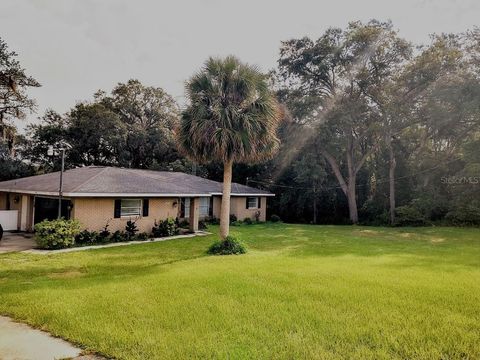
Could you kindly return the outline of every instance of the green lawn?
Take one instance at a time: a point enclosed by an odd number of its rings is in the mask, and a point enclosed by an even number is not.
[[[207,257],[205,251],[213,236],[54,255],[0,254],[0,314],[9,315],[108,356],[126,359],[229,358],[233,359],[364,358],[480,359],[480,229],[441,228],[401,229],[272,224],[236,227],[231,230],[249,245],[249,253],[241,256]]]

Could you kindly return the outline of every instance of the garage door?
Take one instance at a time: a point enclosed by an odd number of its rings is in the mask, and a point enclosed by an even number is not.
[[[57,219],[58,213],[58,199],[53,198],[35,197],[35,204],[34,223],[36,224],[44,220],[52,220]],[[70,214],[71,204],[70,200],[62,200],[62,216],[66,219],[70,219]]]

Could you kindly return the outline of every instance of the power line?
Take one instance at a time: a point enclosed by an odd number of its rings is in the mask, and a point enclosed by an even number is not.
[[[394,181],[401,180],[407,178],[413,177],[436,169],[443,165],[447,165],[448,164],[462,159],[462,157],[458,157],[443,163],[440,163],[430,168],[419,171],[415,173],[399,177],[394,178]],[[314,187],[309,187],[291,186],[272,183],[253,180],[249,179],[248,181],[260,184],[267,186],[272,186],[276,187],[303,190],[314,190]],[[328,190],[341,189],[341,185],[336,185],[338,186],[334,186],[326,188],[322,187],[321,190],[328,191]],[[388,178],[384,178],[376,181],[375,183],[378,184],[389,182],[391,180]],[[367,186],[367,184],[355,184],[355,188],[363,187]]]

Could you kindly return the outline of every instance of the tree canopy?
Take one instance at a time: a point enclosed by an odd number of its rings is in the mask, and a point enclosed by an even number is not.
[[[373,20],[366,22],[353,22],[344,28],[329,28],[316,39],[302,37],[281,42],[278,64],[268,77],[253,66],[242,63],[234,57],[209,59],[203,68],[189,79],[186,87],[187,103],[181,112],[172,97],[159,87],[147,86],[134,79],[116,85],[111,91],[97,91],[92,100],[78,103],[63,115],[50,109],[24,134],[18,134],[12,121],[35,109],[35,101],[27,96],[28,87],[40,86],[19,64],[14,53],[0,40],[0,171],[2,180],[59,169],[58,159],[46,157],[47,145],[69,143],[66,166],[105,165],[189,172],[225,183],[233,181],[267,189],[278,195],[268,201],[268,212],[294,222],[412,225],[431,224],[480,225],[480,30],[476,28],[457,34],[434,34],[427,44],[412,44],[401,37],[392,23]]]
[[[279,145],[277,130],[282,115],[275,97],[269,88],[266,76],[254,66],[240,62],[237,58],[230,56],[223,59],[211,58],[207,60],[202,70],[193,76],[185,85],[189,104],[183,112],[180,124],[177,130],[177,142],[181,151],[192,160],[204,163],[216,161],[223,163],[223,186],[220,225],[220,233],[222,240],[226,239],[229,233],[230,198],[233,162],[242,162],[251,164],[269,159],[274,155]]]

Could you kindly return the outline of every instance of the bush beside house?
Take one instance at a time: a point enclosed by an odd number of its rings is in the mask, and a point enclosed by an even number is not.
[[[75,238],[80,232],[80,223],[75,220],[69,220],[59,219],[61,220],[43,221],[35,225],[35,230],[36,234],[35,239],[40,248],[47,249],[60,249],[70,247],[75,244]]]
[[[150,238],[164,237],[171,236],[178,234],[178,222],[171,218],[156,222],[151,234],[144,232],[139,233],[134,220],[128,220],[124,231],[116,231],[112,233],[108,230],[108,222],[101,231],[80,230],[81,227],[79,222],[75,220],[45,220],[35,226],[35,238],[39,248],[52,250],[73,247],[89,246],[109,243],[113,243],[133,241],[146,241]]]

